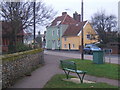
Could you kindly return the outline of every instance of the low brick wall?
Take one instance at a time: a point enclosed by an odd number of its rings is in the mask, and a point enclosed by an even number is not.
[[[16,79],[17,81],[18,79],[26,74],[31,72],[31,70],[40,64],[43,64],[44,62],[44,55],[42,50],[41,52],[39,52],[32,54],[22,55],[22,58],[14,59],[16,60],[6,61],[8,60],[3,61],[2,68],[2,88],[7,88],[15,83]]]

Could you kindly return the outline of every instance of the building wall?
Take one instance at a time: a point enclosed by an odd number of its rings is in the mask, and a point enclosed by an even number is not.
[[[46,48],[49,49],[53,49],[53,48],[54,46],[54,50],[55,49],[59,49],[58,42],[58,40],[60,40],[60,50],[61,48],[61,40],[62,38],[61,37],[68,26],[69,25],[61,25],[59,26],[60,32],[60,36],[58,33],[58,26],[56,26],[48,27],[46,33]],[[54,42],[55,45],[53,46],[53,40]],[[53,36],[53,32],[54,30],[54,34]],[[59,38],[59,37],[60,37],[61,38]]]
[[[120,0],[118,3],[118,23],[119,33],[120,31]]]
[[[81,33],[78,36],[62,37],[62,49],[64,49],[64,50],[69,50],[70,48],[71,50],[79,50],[81,45]],[[90,39],[87,39],[87,35],[96,34],[95,30],[94,31],[90,24],[88,23],[86,24],[86,26],[84,27],[84,46],[85,44],[90,44],[90,43],[98,42],[98,40],[90,40]],[[66,41],[65,41],[65,38],[66,38]],[[73,44],[75,44],[73,45]],[[74,46],[74,47],[73,47]]]
[[[88,22],[84,28],[84,45],[87,44],[98,42],[98,40],[92,40],[87,38],[87,34],[88,35],[94,35],[98,33],[96,32],[95,31],[92,27],[89,22]],[[81,40],[81,33],[80,36],[79,35],[80,38],[80,42]],[[90,37],[91,37],[92,36],[90,36]],[[81,46],[81,43],[80,44]]]
[[[79,48],[80,39],[79,36],[72,36],[70,37],[62,37],[62,48],[63,50],[67,50],[71,49],[74,50],[78,50]]]

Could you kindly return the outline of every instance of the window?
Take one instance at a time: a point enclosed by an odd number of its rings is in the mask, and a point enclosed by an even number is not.
[[[52,36],[54,36],[54,29],[52,32]]]
[[[60,40],[57,40],[57,46],[60,47]]]
[[[60,33],[60,29],[57,29],[57,34],[59,37]]]
[[[91,35],[89,33],[87,36],[87,39],[91,39]]]
[[[75,48],[75,45],[73,43],[72,47]]]
[[[65,36],[64,41],[67,41],[67,38]]]
[[[64,48],[67,48],[67,46],[68,45],[64,44]]]

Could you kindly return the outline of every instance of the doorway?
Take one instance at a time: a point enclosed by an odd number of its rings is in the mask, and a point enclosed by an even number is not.
[[[53,40],[52,43],[52,50],[55,50],[55,40]]]
[[[68,45],[70,51],[71,47],[70,42]]]

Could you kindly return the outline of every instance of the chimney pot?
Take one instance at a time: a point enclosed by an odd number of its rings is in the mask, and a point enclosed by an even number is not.
[[[73,12],[73,17],[76,21],[81,22],[81,15],[76,12],[74,14]]]
[[[66,15],[68,13],[66,12],[62,12],[62,15]]]

